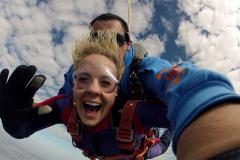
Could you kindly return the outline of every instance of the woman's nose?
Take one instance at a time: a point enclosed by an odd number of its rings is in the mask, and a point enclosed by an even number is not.
[[[101,90],[101,88],[99,84],[97,79],[94,79],[87,89],[87,93],[100,94]]]

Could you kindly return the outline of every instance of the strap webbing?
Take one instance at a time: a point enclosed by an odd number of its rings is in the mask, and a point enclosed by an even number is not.
[[[138,59],[133,59],[132,64],[131,62],[130,70],[129,85],[131,93],[131,99],[138,99],[145,100],[146,98],[146,96],[144,92],[144,89],[141,82],[140,77],[140,69],[141,61],[143,60],[136,58]]]
[[[116,133],[116,137],[118,144],[118,146],[122,149],[128,150],[132,150],[134,145],[134,135],[132,127],[134,114],[137,102],[136,100],[128,100],[125,105],[124,105],[120,122],[119,128],[118,128]]]
[[[73,107],[72,110],[71,115],[67,124],[67,132],[69,132],[71,134],[72,138],[73,145],[76,146],[75,142],[76,143],[79,143],[81,140],[80,127],[80,123],[77,122],[77,113],[78,115],[76,107]]]

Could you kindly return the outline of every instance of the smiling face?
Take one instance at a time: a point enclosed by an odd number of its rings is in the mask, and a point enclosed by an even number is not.
[[[117,81],[115,77],[117,77],[117,69],[115,64],[110,59],[105,56],[98,54],[92,54],[85,57],[81,62],[82,65],[79,66],[79,69],[76,70],[73,76],[74,78],[73,99],[77,108],[78,114],[83,124],[89,127],[93,127],[100,123],[110,112],[115,100],[115,98],[117,95]]]

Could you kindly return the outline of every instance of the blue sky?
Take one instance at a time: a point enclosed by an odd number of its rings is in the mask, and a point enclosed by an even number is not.
[[[198,66],[220,72],[228,76],[232,82],[237,92],[240,92],[240,85],[239,81],[240,73],[240,0],[131,0],[131,17],[130,21],[131,37],[135,42],[139,42],[146,47],[151,56],[159,56],[170,61],[172,64],[188,61]],[[74,43],[87,33],[89,23],[93,18],[102,13],[111,12],[119,15],[128,21],[127,0],[22,0],[0,0],[0,69],[7,67],[12,71],[16,66],[23,64],[35,64],[38,68],[38,74],[44,74],[47,78],[45,85],[38,92],[34,100],[39,101],[55,95],[62,84],[64,80],[63,76],[72,62],[71,53]],[[13,152],[20,149],[39,160],[63,158],[73,155],[77,160],[80,155],[78,150],[74,150],[68,135],[65,131],[62,126],[57,126],[38,133],[27,139],[16,141],[8,136],[1,127],[0,133],[2,138],[2,143],[7,145],[12,144],[9,152],[17,154],[16,157],[21,157],[21,152]],[[0,159],[9,159],[3,151],[0,151]],[[167,155],[164,159],[174,159],[172,155]],[[38,153],[38,145],[42,152]],[[45,157],[49,154],[49,158]]]

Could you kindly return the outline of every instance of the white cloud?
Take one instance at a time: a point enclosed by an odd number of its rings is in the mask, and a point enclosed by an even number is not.
[[[5,54],[7,51],[7,49],[5,45],[6,41],[7,41],[8,35],[11,30],[11,25],[7,22],[8,21],[0,16],[0,27],[1,25],[0,34],[0,57],[2,57],[4,52]]]
[[[162,54],[165,50],[164,42],[160,40],[157,34],[150,34],[152,35],[148,35],[145,39],[141,40],[138,41],[147,49],[150,56],[157,56],[161,55],[161,52]]]
[[[240,73],[236,71],[234,75],[229,71],[236,67],[240,65],[240,33],[239,24],[240,14],[239,10],[240,6],[240,2],[237,0],[232,0],[228,1],[224,0],[198,0],[194,1],[194,3],[190,0],[183,0],[179,2],[179,6],[183,12],[185,12],[190,19],[184,19],[180,22],[179,31],[178,29],[179,34],[177,44],[185,46],[186,50],[188,56],[190,56],[192,61],[196,63],[197,65],[218,71],[228,75],[231,80],[235,82],[234,85],[238,92],[240,91],[239,85],[239,81]]]
[[[147,3],[142,3],[136,0],[132,0],[134,1],[131,1],[130,18],[130,31],[136,34],[138,34],[146,31],[147,30],[151,29],[151,22],[153,15],[154,10],[153,3],[155,1],[147,1]],[[128,21],[128,5],[127,1],[115,1],[115,2],[111,10],[111,12],[121,16],[127,23]]]
[[[3,131],[1,123],[0,124],[0,136],[1,134],[0,140],[1,144],[0,145],[1,148],[0,153],[0,158],[4,160],[4,159],[19,160],[24,160],[28,159],[35,160],[47,160],[51,159],[64,160],[68,159],[75,160],[84,159],[82,160],[87,160],[87,158],[86,158],[82,155],[80,150],[73,147],[71,143],[71,139],[69,134],[66,133],[66,129],[64,129],[60,126],[55,126],[39,132],[34,134],[30,137],[26,139],[17,140],[11,137],[4,131]]]
[[[76,0],[69,0],[66,4],[66,0],[59,0],[43,1],[36,6],[37,1],[24,1],[12,0],[10,1],[1,1],[0,4],[1,9],[0,14],[1,19],[0,20],[1,26],[0,30],[1,38],[0,37],[1,53],[0,66],[5,67],[10,67],[11,70],[22,63],[27,64],[33,64],[37,66],[39,70],[39,73],[46,75],[47,78],[46,85],[48,89],[40,92],[44,92],[48,95],[55,95],[59,87],[58,85],[63,83],[63,74],[67,71],[68,67],[72,62],[71,52],[74,44],[88,29],[88,24],[96,15],[110,11],[121,16],[127,21],[127,13],[128,3],[121,1],[114,1],[113,6],[109,11],[106,2],[97,0],[84,0],[80,1]],[[131,19],[133,31],[136,33],[144,32],[149,29],[154,10],[152,1],[141,3],[136,0],[132,1]],[[53,37],[51,33],[54,29],[62,33],[61,42],[56,44],[51,41]],[[145,40],[158,43],[161,41],[155,37],[149,37]],[[160,53],[161,49],[156,52],[156,45],[152,44],[149,44],[150,49],[155,53]]]

